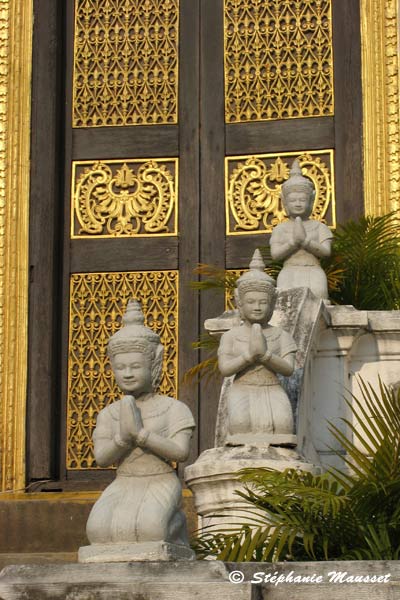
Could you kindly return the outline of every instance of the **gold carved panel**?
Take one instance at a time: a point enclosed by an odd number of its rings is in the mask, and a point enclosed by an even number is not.
[[[282,183],[289,177],[290,167],[294,158],[298,158],[301,166],[303,175],[308,177],[314,184],[316,193],[312,215],[314,219],[320,220],[332,227],[336,227],[335,206],[334,167],[334,153],[332,149],[317,151],[294,152],[275,154],[264,154],[252,156],[243,156],[225,157],[226,230],[227,235],[233,235],[267,233],[271,232],[273,227],[287,218],[280,196]]]
[[[225,0],[225,49],[225,119],[227,123],[334,115],[332,29],[331,0]]]
[[[77,128],[86,127],[171,124],[177,122],[178,84],[179,0],[75,0],[74,64],[73,81],[73,126]]]
[[[92,442],[92,436],[98,412],[105,406],[122,396],[115,382],[106,353],[108,339],[119,329],[122,315],[130,298],[134,297],[140,301],[145,315],[146,325],[158,333],[164,346],[164,365],[160,393],[176,397],[178,376],[178,271],[153,271],[147,272],[101,273],[80,273],[71,275],[70,300],[67,422],[67,469],[78,470],[95,468]]]
[[[88,238],[162,236],[170,236],[177,235],[178,203],[178,159],[136,159],[129,160],[78,161],[72,163],[71,238]]]

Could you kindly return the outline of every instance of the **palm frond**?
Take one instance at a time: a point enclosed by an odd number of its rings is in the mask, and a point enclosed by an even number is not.
[[[235,286],[238,276],[222,268],[207,264],[199,264],[197,268],[194,269],[194,273],[199,275],[205,279],[197,281],[192,281],[190,285],[193,289],[202,290],[215,290],[224,293],[228,290],[233,290]]]
[[[351,221],[340,227],[335,231],[331,257],[322,263],[324,267],[328,265],[333,265],[343,273],[343,277],[337,288],[331,288],[330,294],[333,300],[340,304],[351,304],[360,309],[380,310],[396,308],[399,304],[400,244],[399,214],[395,212],[379,217],[365,216],[356,221]]]
[[[192,367],[185,372],[182,378],[182,385],[192,385],[202,380],[206,385],[219,376],[217,352],[219,342],[218,339],[212,336],[207,333],[207,334],[202,335],[198,341],[192,343],[192,348],[195,350],[200,350],[206,352],[208,356]]]

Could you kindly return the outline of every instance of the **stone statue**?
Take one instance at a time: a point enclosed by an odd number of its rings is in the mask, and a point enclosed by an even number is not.
[[[292,165],[289,178],[282,186],[282,200],[289,220],[278,225],[274,228],[270,240],[271,255],[274,260],[284,260],[284,264],[277,280],[277,286],[281,289],[290,289],[296,287],[308,287],[317,298],[328,299],[327,277],[320,265],[319,258],[330,256],[331,250],[332,233],[326,225],[320,222],[309,218],[312,211],[315,192],[312,182],[303,176],[297,158]]]
[[[278,379],[277,374],[288,376],[293,372],[296,349],[296,345],[291,335],[280,328],[269,325],[275,305],[276,293],[274,280],[264,272],[265,266],[260,253],[257,249],[250,264],[250,270],[238,279],[235,294],[242,322],[222,335],[218,352],[218,362],[221,373],[224,377],[235,376],[227,394],[227,434],[225,445],[254,444],[292,444],[296,442],[293,433],[293,415],[290,402]]]
[[[194,556],[188,545],[185,516],[180,507],[182,492],[181,485],[171,463],[175,461],[184,462],[188,455],[191,436],[195,424],[189,408],[178,400],[155,393],[162,372],[163,347],[157,334],[144,326],[144,318],[138,301],[130,301],[123,319],[123,327],[109,339],[108,352],[117,383],[125,395],[119,400],[100,411],[93,437],[95,458],[100,468],[117,464],[116,478],[105,490],[93,507],[87,523],[87,535],[91,545],[79,549],[79,561],[84,562],[147,560],[190,559]]]

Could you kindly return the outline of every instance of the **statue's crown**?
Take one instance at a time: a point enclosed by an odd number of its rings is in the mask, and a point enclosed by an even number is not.
[[[313,183],[308,179],[302,175],[301,168],[298,159],[295,159],[292,164],[290,171],[290,175],[288,179],[282,184],[282,193],[285,198],[290,192],[305,192],[310,195],[314,189]]]
[[[158,335],[150,329],[144,325],[144,316],[140,304],[137,300],[133,299],[128,302],[125,314],[122,316],[122,327],[109,339],[107,351],[110,357],[114,356],[119,353],[136,351],[145,352],[149,350],[149,347],[160,344],[160,339]]]
[[[236,286],[240,296],[249,291],[262,291],[269,292],[275,288],[275,280],[265,272],[265,265],[260,250],[256,248],[249,266],[249,270],[240,277],[237,281]]]

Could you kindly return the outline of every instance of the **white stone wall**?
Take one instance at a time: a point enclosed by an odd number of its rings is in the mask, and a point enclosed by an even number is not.
[[[353,419],[352,415],[344,400],[344,395],[351,400],[351,393],[361,400],[362,396],[359,386],[359,377],[379,389],[379,377],[386,385],[397,385],[400,380],[400,311],[358,311],[352,307],[328,306],[321,313],[317,331],[312,342],[306,362],[303,390],[299,408],[298,433],[306,455],[311,459],[313,447],[323,465],[342,463],[335,455],[333,449],[339,449],[339,444],[328,430],[328,422],[332,423],[345,433],[347,428],[341,418]]]

